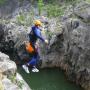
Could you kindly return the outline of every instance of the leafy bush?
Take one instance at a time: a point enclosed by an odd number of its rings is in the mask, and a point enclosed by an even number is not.
[[[0,0],[0,5],[3,5],[6,1],[7,0]]]
[[[43,0],[38,0],[38,3],[39,15],[41,15],[42,8],[44,4],[43,5]]]
[[[25,18],[26,17],[22,14],[20,14],[17,16],[17,20],[19,24],[24,24]]]
[[[62,16],[64,12],[64,8],[60,6],[56,5],[49,4],[45,6],[45,10],[46,10],[48,18],[49,17],[55,17]]]
[[[24,13],[20,13],[17,17],[17,23],[20,25],[28,26],[32,25],[33,19],[33,15],[34,17],[33,11],[31,12],[26,14]]]
[[[89,3],[90,3],[90,0],[85,0]]]
[[[18,80],[20,81],[17,80],[15,75],[13,75],[8,78],[10,79],[12,83],[16,84],[21,90],[24,84],[23,80]],[[1,88],[0,90],[2,90]]]

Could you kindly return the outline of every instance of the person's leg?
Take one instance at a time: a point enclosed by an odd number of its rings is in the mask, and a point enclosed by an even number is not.
[[[22,65],[22,67],[25,71],[26,73],[30,73],[27,65],[23,64],[25,65]]]
[[[28,60],[30,61],[26,64],[29,66],[31,65],[32,66],[36,66],[36,59],[34,55],[31,60]]]
[[[34,68],[32,68],[32,72],[38,72],[40,71],[36,68],[37,56],[38,55],[34,55],[32,59],[31,58],[31,62],[30,60],[27,64],[29,67],[30,65]]]
[[[31,53],[30,54],[34,55],[31,57],[33,58],[29,60],[29,62],[23,65],[22,66],[22,67],[25,71],[26,73],[30,73],[28,67],[30,65],[34,65],[35,64],[34,53],[35,52]],[[34,44],[33,47],[34,49]]]
[[[39,57],[37,52],[35,52],[31,60],[28,60],[30,61],[26,64],[29,66],[29,65],[35,67],[36,67]]]
[[[33,67],[32,72],[39,72],[39,71],[36,67],[37,62],[39,57],[38,52],[35,51],[33,54],[32,60],[31,58],[27,64],[22,66],[24,70],[28,73],[29,73],[29,71],[28,66],[32,66]]]
[[[28,66],[32,66],[35,67],[36,65],[36,59],[34,55],[32,58],[32,59],[29,60],[29,62],[21,66],[23,67],[23,69],[27,72],[25,73],[29,73],[29,71]]]

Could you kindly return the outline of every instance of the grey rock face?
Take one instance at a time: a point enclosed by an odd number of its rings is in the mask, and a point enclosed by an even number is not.
[[[16,64],[12,61],[10,60],[9,56],[5,54],[0,52],[0,89],[3,90],[21,90],[19,89],[24,90],[31,90],[29,86],[27,84],[23,79],[20,74],[18,74],[16,70],[17,70]]]
[[[12,61],[10,61],[9,56],[4,54],[0,52],[0,71],[1,69],[3,73],[9,77],[9,75],[14,75],[16,72],[16,68],[17,70],[16,64]]]
[[[78,5],[77,6],[75,9],[75,13],[78,17],[82,19],[86,22],[90,22],[90,5],[87,3],[82,3],[82,2]]]
[[[18,6],[18,0],[11,0],[13,1],[7,0],[3,0],[2,2],[4,3],[0,5],[0,17],[6,17],[4,16],[9,17],[12,12],[15,11],[15,10]]]
[[[3,0],[2,2],[1,0],[0,7],[0,18],[11,18],[17,14],[18,14],[21,9],[25,11],[29,10],[30,6],[30,0]]]
[[[89,13],[90,7],[90,5],[85,3],[83,4],[83,5],[79,4],[79,8],[75,7],[77,8],[75,14],[76,17],[72,18],[68,18],[62,22],[62,28],[58,28],[60,32],[60,33],[58,31],[58,33],[54,39],[55,41],[51,44],[50,49],[50,53],[49,51],[48,55],[43,55],[43,56],[42,59],[43,57],[42,67],[61,67],[61,69],[65,70],[67,77],[68,75],[69,80],[71,80],[77,83],[78,84],[79,84],[87,90],[90,90],[90,54],[89,56],[90,52],[90,22],[88,18],[90,11]],[[83,7],[83,6],[84,5],[84,10],[82,7]],[[61,33],[61,31],[62,31],[64,32]],[[54,38],[52,38],[51,41],[53,41],[52,39]],[[82,9],[82,10],[80,9],[81,7]],[[80,18],[82,17],[83,19]],[[85,12],[82,12],[83,11]]]

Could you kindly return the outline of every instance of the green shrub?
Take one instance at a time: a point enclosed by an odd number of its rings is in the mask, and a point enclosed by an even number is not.
[[[0,0],[0,5],[3,5],[6,1],[7,0]]]
[[[17,82],[18,87],[22,90],[24,84],[23,80],[21,80]]]
[[[39,15],[41,15],[42,10],[44,3],[43,5],[43,0],[38,0],[38,3]]]
[[[25,15],[25,13],[21,13],[17,16],[16,20],[18,20],[16,22],[20,25],[28,26],[32,25],[34,14],[32,10],[30,13],[26,13]]]
[[[45,6],[45,11],[47,12],[47,16],[50,17],[55,17],[62,16],[64,13],[64,8],[60,6],[56,5],[49,4]]]
[[[90,0],[85,0],[89,3],[90,3]]]
[[[26,17],[22,14],[21,14],[17,16],[17,20],[19,24],[24,24],[25,18]]]
[[[10,77],[8,78],[10,79],[12,83],[16,84],[21,90],[24,84],[23,80],[18,80],[20,81],[16,80],[16,77],[17,76],[13,75]],[[1,90],[1,89],[0,88],[0,90]]]

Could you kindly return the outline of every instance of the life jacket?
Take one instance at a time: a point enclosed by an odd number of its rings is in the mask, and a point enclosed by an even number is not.
[[[36,47],[35,49],[35,44],[37,40],[37,35],[36,37],[35,30],[38,28],[35,26],[33,26],[29,34],[29,43],[27,43],[27,48],[26,49],[29,53],[36,52],[37,52]]]
[[[26,45],[26,49],[28,53],[33,53],[34,51],[34,49],[30,42],[29,42],[24,45]]]

